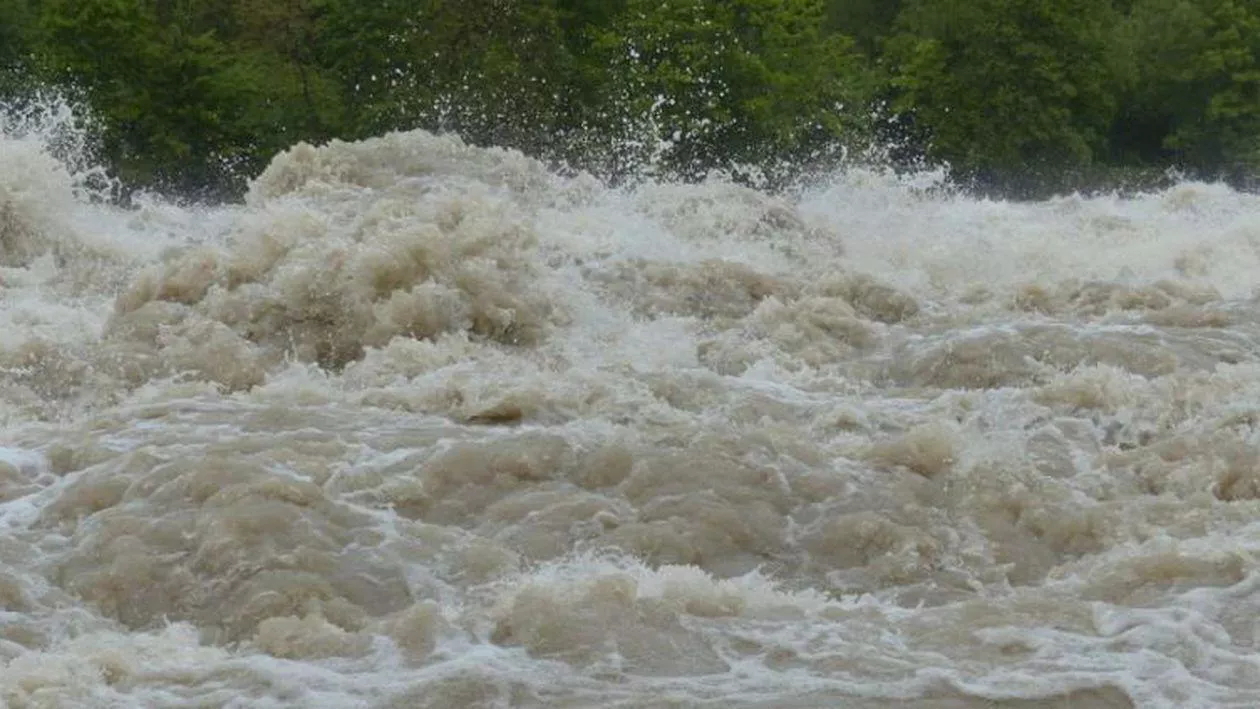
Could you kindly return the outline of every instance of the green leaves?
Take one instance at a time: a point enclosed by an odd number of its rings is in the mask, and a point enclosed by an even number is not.
[[[355,138],[392,129],[418,127],[459,131],[471,142],[503,144],[534,150],[568,121],[579,72],[569,44],[577,38],[564,28],[565,13],[553,2],[470,0],[454,3],[437,0],[420,0],[410,3],[363,3],[338,0],[318,0],[315,56],[341,86],[347,111],[342,130]]]
[[[0,0],[0,99],[24,89],[28,83],[26,76],[36,41],[34,34],[35,28],[28,0]]]
[[[911,159],[920,151],[997,185],[1038,174],[1048,186],[1101,165],[1179,165],[1207,173],[1260,173],[1260,7],[1252,0],[461,0],[0,0],[0,97],[41,84],[70,85],[90,99],[100,120],[104,153],[127,183],[211,195],[233,194],[278,151],[299,140],[350,139],[416,127],[459,132],[469,142],[507,146],[614,178],[650,170],[693,179],[715,169],[775,177],[889,135]]]
[[[1230,0],[1136,0],[1129,20],[1138,70],[1127,98],[1138,108],[1135,113],[1162,130],[1137,147],[1148,157],[1174,157],[1193,167],[1228,171],[1260,169],[1260,9],[1253,3]]]
[[[865,139],[869,131],[863,111],[874,87],[864,61],[848,38],[826,32],[825,4],[812,0],[733,0],[717,3],[704,0],[677,0],[668,3],[629,0],[622,15],[596,35],[595,48],[611,70],[601,104],[612,107],[621,125],[643,132],[644,155],[683,175],[697,176],[714,167],[736,169],[749,164],[765,168],[776,160],[791,161],[805,158],[815,151]]]
[[[1108,5],[1092,0],[909,0],[898,20],[897,33],[885,43],[897,111],[909,113],[930,138],[930,151],[964,171],[990,170],[1013,171],[1043,167],[1058,168],[1089,163],[1104,146],[1103,139],[1117,107],[1111,90],[1115,80],[1109,69],[1107,36],[1100,29],[1116,24]]]

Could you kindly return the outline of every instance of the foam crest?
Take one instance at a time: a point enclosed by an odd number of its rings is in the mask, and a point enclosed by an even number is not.
[[[415,132],[351,145],[337,143],[320,149],[300,145],[279,158],[254,184],[250,199],[252,209],[225,245],[195,248],[141,274],[120,298],[108,335],[152,347],[178,371],[193,371],[236,389],[261,383],[269,369],[287,357],[338,369],[396,338],[433,339],[447,333],[467,333],[478,340],[522,348],[540,343],[562,308],[534,254],[537,238],[520,202],[486,182],[496,178],[509,185],[518,177],[528,186],[526,159],[516,154],[472,150],[455,141]],[[216,362],[239,362],[239,370],[225,372]]]
[[[1143,288],[1177,288],[1189,293],[1217,293],[1226,298],[1247,297],[1254,286],[1257,197],[1214,184],[1182,183],[1162,191],[1125,198],[1115,196],[1069,197],[1031,203],[979,200],[948,192],[919,192],[912,187],[842,175],[832,183],[805,196],[799,209],[811,219],[822,216],[840,232],[861,233],[863,238],[849,240],[849,260],[855,268],[919,295],[976,301],[990,298],[1005,306],[1023,289],[1035,303],[1037,290],[1075,289],[1071,282],[1101,283],[1106,290],[1134,289],[1117,304],[1158,296],[1140,296]]]

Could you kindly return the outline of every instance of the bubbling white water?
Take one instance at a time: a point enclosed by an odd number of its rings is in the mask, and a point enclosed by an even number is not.
[[[0,126],[0,525],[0,694],[8,706],[495,707],[1252,707],[1260,700],[1255,551],[1260,547],[1260,363],[1254,295],[1260,199],[1218,185],[1185,183],[1160,193],[1019,203],[979,200],[880,172],[850,170],[796,196],[771,195],[722,181],[609,188],[588,177],[559,177],[525,156],[419,132],[286,151],[253,183],[244,204],[207,209],[148,198],[125,210],[93,197],[78,169],[52,157],[50,137],[73,116]]]

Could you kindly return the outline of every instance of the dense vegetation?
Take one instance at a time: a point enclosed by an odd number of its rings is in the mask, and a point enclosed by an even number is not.
[[[232,194],[274,154],[298,140],[352,139],[412,127],[457,131],[472,143],[504,145],[614,178],[649,167],[682,177],[755,166],[773,176],[778,166],[822,165],[877,145],[896,144],[895,157],[948,162],[957,175],[990,185],[1070,188],[1107,174],[1178,167],[1191,173],[1245,180],[1260,171],[1260,3],[1251,0],[376,0],[0,0],[0,98],[13,103],[34,87],[56,86],[89,102],[99,122],[102,154],[125,182],[207,195]]]

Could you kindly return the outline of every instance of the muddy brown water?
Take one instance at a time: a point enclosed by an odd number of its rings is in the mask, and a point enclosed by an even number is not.
[[[723,182],[610,189],[589,178],[561,178],[523,156],[417,132],[287,151],[256,179],[244,204],[205,209],[150,198],[125,211],[92,200],[79,173],[48,156],[48,127],[9,125],[0,145],[0,685],[6,707],[660,707],[1002,709],[1253,707],[1259,705],[1260,393],[1260,199],[1213,184],[1185,183],[1159,193],[1017,204],[971,199],[931,177],[842,172],[794,196],[775,196]]]

